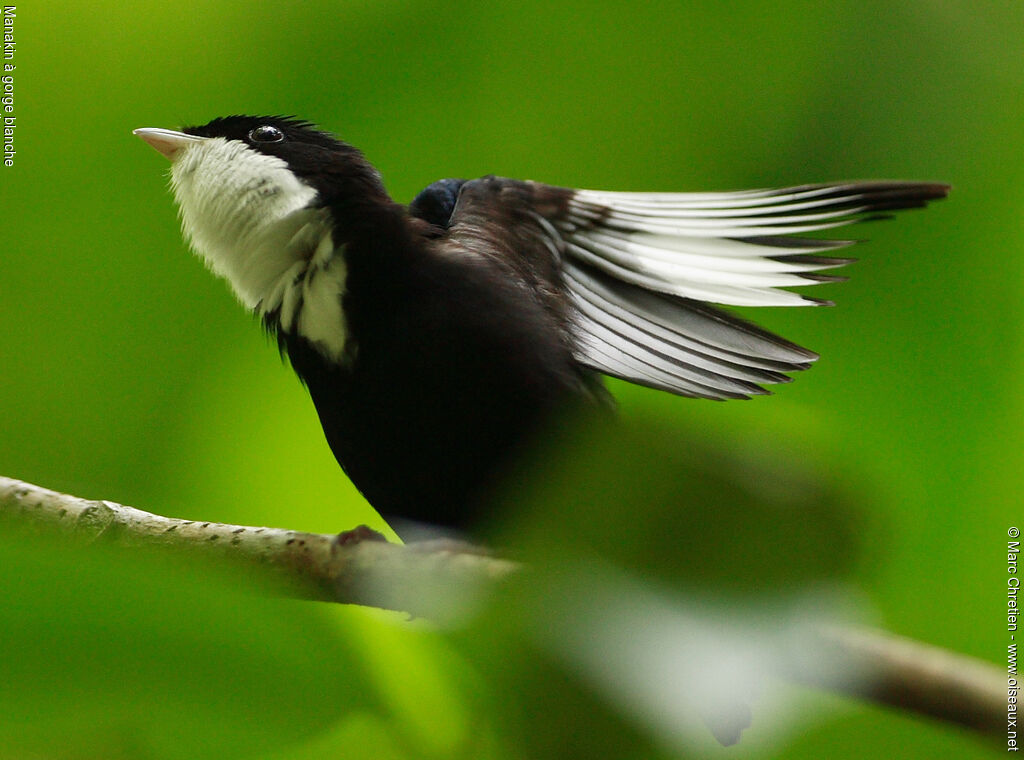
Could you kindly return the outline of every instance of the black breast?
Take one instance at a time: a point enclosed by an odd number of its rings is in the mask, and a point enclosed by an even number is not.
[[[464,529],[477,520],[489,488],[536,431],[567,402],[591,392],[593,380],[582,375],[558,316],[509,267],[469,250],[451,249],[417,233],[402,210],[401,217],[375,226],[375,235],[350,242],[345,252],[348,268],[344,304],[352,350],[347,365],[332,364],[300,336],[281,336],[293,364],[309,388],[331,448],[345,471],[374,507],[384,515]]]

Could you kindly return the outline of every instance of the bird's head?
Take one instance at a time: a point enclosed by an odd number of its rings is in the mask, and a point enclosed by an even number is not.
[[[255,307],[266,294],[271,279],[280,275],[292,257],[307,256],[320,240],[316,236],[327,229],[337,237],[337,228],[358,217],[357,210],[366,204],[388,200],[379,176],[358,150],[305,121],[283,116],[229,116],[178,131],[153,128],[137,129],[133,132],[171,161],[171,184],[180,210],[183,232],[194,248],[216,273],[228,279],[245,305]]]

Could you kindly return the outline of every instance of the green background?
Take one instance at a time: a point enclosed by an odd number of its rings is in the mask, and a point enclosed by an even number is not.
[[[619,383],[613,387],[627,413],[648,408],[714,440],[756,435],[767,444],[808,441],[842,478],[857,482],[866,519],[854,584],[885,628],[999,663],[1005,655],[1005,540],[1020,511],[1022,421],[1020,295],[1024,279],[1024,9],[1020,2],[679,2],[341,2],[265,3],[220,1],[209,3],[25,3],[16,12],[16,164],[0,171],[0,415],[0,473],[88,497],[105,498],[173,516],[328,531],[377,520],[334,464],[304,392],[255,324],[182,244],[162,158],[131,134],[133,127],[178,127],[233,113],[290,113],[311,119],[362,148],[401,202],[437,178],[492,173],[571,186],[626,190],[715,190],[858,178],[949,181],[954,195],[941,205],[855,230],[873,241],[858,248],[850,282],[811,291],[839,302],[834,309],[767,310],[757,321],[823,354],[820,364],[771,398],[725,404],[673,399]],[[978,745],[956,732],[838,700],[810,699],[819,719],[770,749],[740,746],[739,757],[974,756]],[[423,731],[459,732],[455,717]],[[380,659],[415,657],[396,643]]]

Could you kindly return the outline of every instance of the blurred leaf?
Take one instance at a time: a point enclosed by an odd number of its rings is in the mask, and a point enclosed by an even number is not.
[[[483,687],[449,643],[429,622],[417,623],[409,620],[407,615],[370,609],[349,609],[337,612],[347,620],[352,642],[359,647],[376,689],[387,706],[391,739],[417,757],[430,758],[458,757],[465,751],[468,757],[479,757],[487,731],[471,714],[468,694]],[[376,760],[377,755],[372,752],[364,756]],[[356,757],[349,748],[346,757]]]
[[[508,482],[496,513],[509,516],[497,532],[499,545],[515,546],[544,562],[574,552],[705,593],[746,594],[754,581],[762,592],[773,589],[790,590],[802,583],[818,583],[848,574],[858,556],[859,516],[834,469],[831,473],[792,440],[787,446],[775,441],[725,443],[642,413],[614,420],[594,416],[564,421]]]
[[[791,445],[760,448],[713,446],[653,418],[634,414],[621,421],[586,415],[563,423],[508,481],[494,530],[498,543],[526,561],[527,570],[491,601],[480,620],[460,637],[467,651],[486,675],[496,704],[487,707],[507,733],[507,743],[529,758],[702,756],[712,744],[712,734],[724,743],[736,742],[754,714],[770,714],[777,737],[798,718],[779,700],[756,701],[768,681],[786,671],[795,655],[826,663],[826,655],[807,644],[806,627],[844,613],[850,597],[840,581],[857,560],[856,515],[837,480]],[[834,672],[836,681],[857,677],[849,672]]]
[[[0,544],[0,652],[0,742],[7,755],[16,748],[27,753],[44,750],[48,757],[88,757],[87,746],[127,747],[142,758],[212,758],[245,757],[298,741],[359,710],[380,709],[357,652],[346,642],[344,628],[329,621],[315,604],[265,599],[250,582],[237,574],[136,552],[129,555],[100,546],[71,546],[62,541],[21,541],[5,538]]]

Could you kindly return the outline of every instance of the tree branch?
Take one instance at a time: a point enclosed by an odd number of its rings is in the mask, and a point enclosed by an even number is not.
[[[514,563],[449,543],[426,542],[423,547],[408,547],[379,540],[365,540],[368,529],[340,535],[320,534],[274,528],[245,526],[169,518],[105,500],[89,500],[64,494],[10,478],[0,477],[0,518],[15,519],[21,523],[42,530],[56,530],[89,541],[108,541],[120,546],[167,547],[224,558],[259,571],[287,587],[287,593],[307,599],[357,604],[426,615],[424,587],[452,588],[454,584],[479,584],[504,577],[517,569]]]
[[[874,629],[845,626],[827,626],[818,630],[835,659],[831,663],[847,667],[858,675],[858,684],[851,685],[850,692],[863,699],[896,708],[913,711],[939,720],[964,726],[1005,744],[1007,736],[1007,675],[991,664],[910,639]],[[823,685],[820,663],[816,667],[795,671],[794,679],[818,688]]]
[[[474,548],[449,545],[402,546],[379,540],[347,540],[342,536],[168,518],[112,502],[80,499],[9,478],[0,477],[0,517],[43,530],[54,529],[91,541],[104,540],[124,546],[162,546],[223,557],[267,573],[288,585],[286,593],[303,598],[357,604],[429,615],[428,589],[472,588],[510,576],[519,569],[516,563],[489,556]],[[829,677],[818,661],[795,666],[791,677],[798,682],[819,687],[843,689],[849,695],[969,728],[993,739],[1006,739],[1006,679],[1001,670],[990,664],[876,630],[832,627],[818,631],[835,655],[828,666],[852,666],[866,677],[853,685]]]

